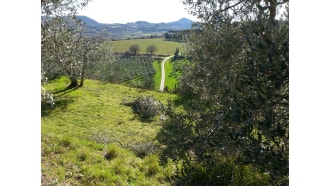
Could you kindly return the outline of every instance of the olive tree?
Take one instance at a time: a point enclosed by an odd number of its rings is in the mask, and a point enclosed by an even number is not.
[[[218,180],[219,173],[211,168],[220,159],[234,157],[237,164],[251,165],[257,170],[269,176],[270,185],[288,185],[288,152],[289,144],[288,99],[289,73],[288,69],[289,61],[288,12],[289,0],[255,0],[251,1],[239,0],[184,0],[183,3],[190,7],[190,12],[200,18],[201,22],[200,27],[193,31],[188,43],[188,55],[192,57],[192,61],[189,70],[185,71],[180,81],[181,94],[193,97],[193,101],[187,114],[178,114],[168,111],[170,116],[169,124],[175,123],[187,132],[181,134],[188,136],[178,141],[180,148],[175,150],[180,156],[187,154],[187,163],[192,159],[210,171],[207,183],[211,184],[228,183]],[[164,138],[163,143],[171,143]],[[228,175],[229,182],[235,184]],[[189,170],[189,166],[186,166],[186,174]]]
[[[76,44],[79,40],[81,31],[81,23],[75,20],[74,16],[79,9],[87,5],[88,0],[78,1],[80,0],[62,0],[58,1],[52,0],[41,0],[41,13],[42,17],[41,24],[41,49],[42,57],[41,55],[42,70],[45,75],[50,75],[56,73],[64,73],[70,77],[71,82],[71,86],[75,86],[78,84],[77,79],[77,66],[79,66],[79,62],[74,59],[76,54]]]
[[[81,39],[80,48],[81,46],[80,51],[82,55],[81,62],[82,60],[82,65],[79,72],[80,72],[80,82],[79,86],[83,86],[84,82],[85,77],[96,78],[98,74],[102,75],[107,72],[104,72],[109,65],[111,65],[113,58],[112,46],[111,41],[106,40],[101,37],[95,37],[91,38],[89,37],[85,37]],[[102,77],[97,78],[102,80]]]
[[[41,64],[43,77],[51,77],[57,75],[65,75],[69,77],[71,84],[66,88],[72,88],[78,86],[78,80],[80,77],[80,86],[83,86],[83,82],[85,77],[88,66],[106,61],[110,61],[112,52],[111,49],[104,51],[105,48],[100,47],[106,40],[101,37],[94,37],[94,38],[84,35],[85,30],[82,22],[75,17],[77,11],[86,6],[89,0],[62,0],[58,1],[52,0],[42,0],[41,7],[42,16],[41,27]]]

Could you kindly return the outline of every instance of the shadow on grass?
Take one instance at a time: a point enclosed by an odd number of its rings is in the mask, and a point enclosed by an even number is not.
[[[163,147],[162,150],[161,155],[161,159],[162,163],[166,163],[170,157],[172,159],[175,161],[180,160],[185,158],[187,154],[186,153],[192,148],[194,143],[193,144],[194,137],[193,132],[191,126],[184,123],[185,119],[183,117],[181,121],[176,122],[172,122],[170,119],[164,123],[163,122],[163,126],[157,135],[156,138]]]
[[[66,109],[67,105],[70,105],[68,104],[73,103],[73,100],[71,99],[61,99],[59,100],[55,100],[55,106],[53,107],[51,107],[50,103],[49,103],[42,101],[41,104],[41,117],[45,117],[50,115],[55,109],[64,110]]]
[[[81,87],[78,86],[70,88],[71,87],[67,87],[63,89],[57,90],[53,92],[55,105],[53,108],[50,103],[48,103],[45,101],[41,101],[41,117],[44,117],[49,115],[53,112],[52,111],[56,109],[65,110],[68,104],[73,103],[73,100],[67,97],[65,98],[63,98],[63,96]]]
[[[175,98],[172,102],[174,105],[175,106],[177,107],[182,105],[183,107],[186,111],[190,110],[193,106],[193,97],[182,96],[178,96],[180,97]]]
[[[60,97],[73,91],[81,87],[78,86],[73,88],[67,88],[69,87],[59,90],[58,90],[52,93],[57,97]]]

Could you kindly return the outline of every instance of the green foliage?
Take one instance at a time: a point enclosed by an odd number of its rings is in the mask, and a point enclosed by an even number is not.
[[[81,21],[75,18],[77,10],[87,5],[90,0],[77,0],[73,1],[63,0],[56,1],[42,0],[41,5],[42,18],[41,25],[41,64],[42,80],[47,77],[54,78],[59,75],[64,75],[70,78],[70,85],[66,88],[73,88],[78,86],[78,78],[80,78],[80,86],[82,86],[87,72],[87,68],[93,65],[95,69],[99,63],[110,62],[112,54],[111,48],[103,47],[101,46],[104,40],[99,37],[90,38],[84,35],[83,33],[85,29]],[[107,42],[107,46],[110,46]]]
[[[203,164],[203,162],[193,162],[184,168],[181,175],[179,180],[177,181],[176,185],[208,185],[212,186],[221,185],[237,185],[256,186],[269,185],[268,176],[259,172],[254,168],[250,165],[241,165],[236,163],[231,159],[222,159],[215,157],[209,158],[210,162],[207,164]]]
[[[153,90],[155,85],[154,81],[152,77],[153,76],[146,76],[144,79],[144,80],[141,86],[142,86],[143,89]]]
[[[190,33],[191,30],[189,29],[185,29],[187,30],[173,31],[169,31],[164,34],[164,38],[167,40],[182,42],[186,42],[189,37]]]
[[[211,125],[216,128],[219,124],[214,118],[220,119],[221,115],[216,117],[210,114],[194,112],[189,112],[185,114],[173,113],[169,103],[166,114],[171,118],[164,123],[162,130],[158,134],[157,139],[167,147],[162,150],[162,161],[165,162],[172,159],[176,161],[183,159],[183,166],[181,170],[178,174],[176,180],[176,185],[268,185],[270,178],[268,174],[259,170],[257,166],[252,163],[246,164],[241,161],[236,151],[237,147],[235,142],[230,141],[231,135],[228,131],[231,126],[220,126],[224,128],[210,129]]]
[[[154,57],[148,56],[140,56],[122,55],[118,54],[114,56],[114,60],[111,64],[107,65],[105,69],[100,74],[99,79],[112,82],[111,83],[123,84],[134,87],[152,90],[154,89],[154,82],[153,77],[156,72],[153,66]]]
[[[185,159],[184,170],[202,170],[202,178],[212,172],[211,168],[217,160],[218,156],[224,158],[226,165],[230,165],[227,157],[235,157],[233,160],[235,165],[239,164],[250,166],[264,174],[269,174],[270,185],[288,185],[288,165],[289,131],[288,114],[289,60],[288,56],[289,52],[288,17],[284,17],[280,20],[276,20],[276,9],[286,4],[288,8],[288,1],[265,1],[266,5],[258,1],[243,1],[235,4],[228,0],[215,1],[203,0],[198,2],[187,0],[183,2],[192,7],[191,11],[202,19],[201,29],[193,31],[188,42],[188,55],[192,57],[189,67],[180,79],[180,90],[182,95],[194,97],[190,109],[185,115],[168,111],[170,126],[182,129],[184,137],[166,138],[161,138],[168,148],[164,150],[174,157],[179,156]],[[192,159],[199,162],[197,168],[192,168]],[[168,130],[164,130],[159,137],[170,135]],[[216,183],[216,177],[212,177],[207,181]],[[190,151],[194,154],[193,158],[181,154],[189,154]]]

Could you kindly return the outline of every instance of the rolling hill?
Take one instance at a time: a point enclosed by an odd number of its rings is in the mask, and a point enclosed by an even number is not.
[[[90,35],[94,35],[103,31],[104,30],[107,37],[115,39],[139,38],[149,36],[160,37],[168,31],[177,31],[189,29],[191,28],[193,21],[186,18],[182,18],[177,21],[165,23],[164,22],[160,23],[152,23],[144,21],[131,22],[124,24],[120,23],[108,24],[100,23],[86,16],[79,15],[77,18],[84,22],[87,29],[86,33]]]

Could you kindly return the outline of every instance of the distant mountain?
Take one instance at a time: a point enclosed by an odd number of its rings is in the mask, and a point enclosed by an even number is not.
[[[165,33],[169,31],[177,31],[189,29],[191,28],[193,21],[186,18],[182,18],[177,21],[166,23],[152,23],[144,21],[140,21],[132,22],[124,24],[119,23],[109,24],[100,23],[86,16],[81,15],[76,17],[84,22],[87,29],[86,34],[93,35],[105,30],[108,37],[115,39],[132,38],[148,36],[161,36]]]
[[[177,31],[186,30],[191,28],[193,23],[190,19],[182,18],[177,21],[170,22],[166,23],[162,22],[163,23],[152,23],[144,21],[140,21],[132,22],[124,24],[120,23],[108,24],[100,23],[93,19],[83,15],[77,15],[76,17],[81,20],[84,24],[86,28],[85,34],[91,36],[100,34],[102,31],[102,36],[105,36],[109,38],[116,39],[138,38],[147,37],[161,37],[169,31]],[[45,17],[41,17],[41,21],[45,21]]]
[[[82,16],[78,15],[76,17],[85,23],[86,26],[91,27],[96,27],[101,26],[99,25],[101,24],[96,21],[86,16]]]
[[[189,19],[185,18],[181,18],[180,20],[172,22],[166,23],[169,25],[173,27],[180,28],[184,29],[191,28],[193,21]]]

